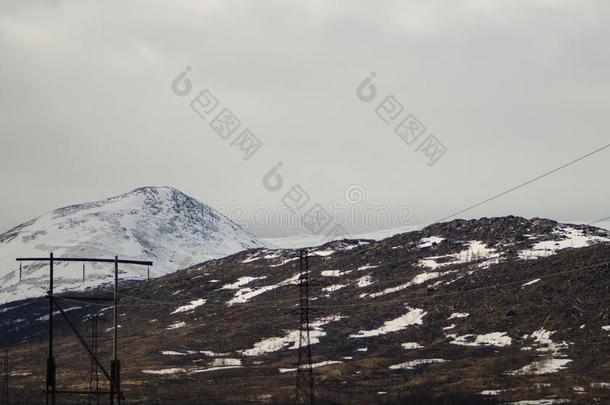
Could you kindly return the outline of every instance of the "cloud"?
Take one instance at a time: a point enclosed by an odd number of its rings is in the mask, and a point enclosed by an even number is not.
[[[287,185],[300,184],[319,202],[340,201],[348,184],[363,185],[370,203],[411,206],[421,221],[440,217],[557,166],[606,143],[610,56],[605,42],[610,33],[606,2],[530,1],[304,1],[154,1],[108,2],[59,0],[0,4],[0,128],[0,180],[9,194],[0,211],[0,227],[4,229],[58,206],[105,197],[145,184],[171,185],[217,206],[280,207],[280,195],[270,193],[261,186],[261,178],[277,161],[283,161]],[[610,191],[598,187],[599,173],[608,172],[608,157],[599,156],[473,212],[473,216],[513,213],[585,220],[604,216]],[[191,66],[195,89],[210,89],[265,143],[259,154],[247,162],[192,112],[187,101],[173,96],[169,83],[186,65]],[[377,74],[375,83],[382,96],[392,94],[449,148],[447,153],[435,167],[429,167],[424,156],[405,144],[376,116],[373,105],[363,104],[354,96],[357,85],[373,70]]]

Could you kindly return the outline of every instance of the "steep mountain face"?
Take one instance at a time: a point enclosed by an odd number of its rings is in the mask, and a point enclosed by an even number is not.
[[[610,397],[610,310],[607,299],[610,288],[610,235],[604,230],[535,218],[505,217],[443,223],[383,240],[340,240],[309,249],[311,326],[309,330],[318,403],[429,403],[492,403],[508,401],[533,401],[519,403],[609,403]],[[254,249],[202,263],[151,281],[121,288],[120,355],[123,362],[123,388],[130,403],[293,403],[299,341],[299,282],[298,249]],[[6,348],[10,347],[14,390],[24,401],[39,402],[44,375],[47,302],[43,299],[32,299],[0,306]],[[57,339],[61,386],[65,389],[82,388],[88,361],[76,339],[57,315]],[[74,323],[86,331],[91,314],[100,314],[100,349],[106,365],[109,361],[112,310],[67,300],[61,303]]]
[[[173,188],[161,187],[145,187],[114,197],[95,202],[61,208],[18,226],[0,235],[0,302],[43,295],[48,287],[48,263],[23,263],[21,284],[19,280],[17,257],[48,256],[51,251],[55,256],[96,257],[111,258],[118,254],[121,258],[152,260],[151,276],[160,276],[202,261],[225,256],[245,249],[266,246],[263,242],[215,210]],[[82,280],[82,268],[80,264],[58,264],[56,266],[56,283],[58,290],[79,289],[97,286],[111,280],[112,266],[89,265],[85,268],[86,280]],[[141,279],[146,277],[146,269],[126,266],[120,269],[122,279]]]

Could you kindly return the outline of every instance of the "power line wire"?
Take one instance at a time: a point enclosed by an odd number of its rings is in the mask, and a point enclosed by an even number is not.
[[[610,220],[610,216],[603,218],[587,224],[589,226],[593,225],[594,224],[608,220]]]
[[[530,277],[509,282],[496,284],[464,290],[423,296],[401,297],[404,300],[411,301],[415,301],[432,299],[465,294],[503,287],[531,281],[531,275]],[[610,261],[605,261],[573,269],[555,272],[537,276],[535,278],[543,279],[577,272],[605,265],[610,265]],[[310,305],[310,309],[338,308],[364,306],[371,305],[370,300],[376,298],[371,298],[365,302],[361,301],[353,304]],[[287,307],[278,305],[272,306],[265,306],[265,308],[285,309]],[[146,305],[123,304],[120,306],[146,306]],[[388,299],[394,299],[386,296],[391,294],[382,295]],[[377,300],[378,304],[384,302],[383,300]],[[69,301],[65,296],[60,298]],[[232,308],[226,305],[221,308]],[[147,301],[147,299],[142,298],[143,301]],[[137,299],[139,297],[132,297]],[[158,303],[153,301],[156,305]]]
[[[610,144],[603,146],[577,158],[554,169],[548,171],[542,174],[509,189],[494,195],[482,201],[460,210],[433,222],[431,224],[442,222],[464,213],[487,203],[503,196],[526,186],[561,170],[598,153],[610,147]]]

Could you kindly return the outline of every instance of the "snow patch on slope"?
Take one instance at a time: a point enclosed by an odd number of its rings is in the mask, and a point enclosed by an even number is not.
[[[397,318],[385,322],[381,327],[370,330],[362,330],[355,334],[350,335],[350,338],[365,338],[384,335],[393,332],[399,331],[413,325],[419,325],[423,324],[423,317],[428,313],[422,309],[407,307],[408,311],[407,313]]]
[[[560,225],[553,232],[555,239],[535,243],[532,248],[519,251],[518,254],[519,258],[526,260],[551,256],[557,253],[557,251],[568,248],[579,248],[588,246],[595,243],[604,242],[610,242],[610,238],[593,235],[585,235],[583,230],[574,228],[570,226]]]
[[[429,359],[418,359],[405,362],[389,366],[389,368],[394,370],[399,369],[404,369],[411,370],[421,365],[436,363],[442,363],[447,361],[447,360],[435,358]]]
[[[253,298],[266,292],[285,286],[295,284],[300,277],[298,273],[293,276],[277,284],[265,286],[257,288],[243,288],[237,291],[232,299],[228,301],[227,305],[231,306],[237,303],[247,303]]]
[[[329,361],[325,361],[311,364],[311,368],[317,368],[330,365],[339,364],[344,363],[341,361],[327,360]],[[282,373],[293,372],[297,371],[297,368],[278,368],[279,372]],[[308,366],[301,366],[301,369],[304,369]]]
[[[397,286],[384,289],[380,292],[368,294],[361,294],[361,297],[369,296],[370,298],[374,298],[401,291],[410,287],[413,286],[422,284],[428,281],[439,277],[442,273],[434,272],[426,272],[419,274],[407,283]]]
[[[453,341],[450,342],[451,344],[463,346],[491,346],[502,347],[511,345],[512,339],[504,332],[494,332],[486,334],[480,335],[469,334],[461,336],[455,337]]]
[[[468,241],[468,248],[457,253],[447,255],[428,257],[419,261],[419,266],[435,269],[451,265],[460,264],[476,261],[483,261],[478,265],[481,267],[486,267],[492,264],[498,263],[500,260],[500,255],[494,248],[488,248],[486,244],[480,241]]]
[[[265,279],[266,277],[267,276],[257,277],[249,277],[245,276],[247,277],[240,277],[235,283],[227,284],[223,285],[220,289],[238,289],[243,286],[255,280],[261,279]]]
[[[567,359],[546,358],[541,360],[535,361],[517,370],[513,371],[508,374],[513,375],[539,375],[550,374],[558,372],[566,368],[567,366],[573,360]]]
[[[181,306],[174,310],[171,314],[175,314],[179,313],[190,312],[194,310],[196,308],[205,304],[206,303],[206,299],[197,299],[199,300],[194,300],[190,302],[191,303],[183,306]]]
[[[430,247],[440,243],[445,240],[445,238],[434,236],[430,236],[432,237],[423,238],[420,240],[420,244],[418,246],[420,249]]]
[[[250,356],[258,356],[287,348],[291,350],[299,348],[299,341],[300,331],[296,330],[289,330],[284,336],[278,337],[267,338],[255,343],[253,347],[249,349],[240,351],[243,355]],[[321,327],[331,322],[338,321],[343,318],[339,315],[329,317],[323,318],[311,323],[309,332],[311,345],[319,343],[321,337],[325,336],[326,332]],[[306,337],[304,335],[301,341],[302,347],[307,345]]]

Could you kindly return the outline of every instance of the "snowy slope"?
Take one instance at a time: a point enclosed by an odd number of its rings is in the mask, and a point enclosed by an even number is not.
[[[118,196],[95,202],[70,206],[53,211],[16,227],[0,236],[0,303],[23,298],[44,295],[48,284],[48,265],[41,263],[23,264],[23,282],[18,282],[18,264],[15,257],[48,256],[51,251],[57,257],[65,256],[115,257],[152,260],[151,276],[160,276],[209,259],[222,257],[249,248],[266,246],[263,242],[215,210],[175,189],[166,187],[144,187]],[[56,285],[58,290],[77,289],[95,286],[111,280],[112,265],[86,265],[86,281],[82,282],[82,265],[77,263],[56,265]],[[126,266],[121,269],[121,279],[140,279],[146,277],[146,269]]]
[[[334,239],[312,234],[302,234],[298,235],[273,237],[258,237],[268,245],[275,248],[293,249],[317,246],[331,241]],[[414,225],[355,233],[346,235],[347,238],[358,240],[370,240],[379,241],[396,235],[420,230],[426,227],[424,225]],[[572,228],[572,234],[562,237],[561,228],[580,227],[586,227],[587,221],[579,221],[581,222],[566,223],[558,225],[557,240],[565,239],[570,242],[568,246],[563,247],[581,247],[593,242],[600,241],[599,238],[592,237],[590,238],[578,234],[578,231]],[[601,221],[595,224],[595,227],[610,231],[610,221]]]

